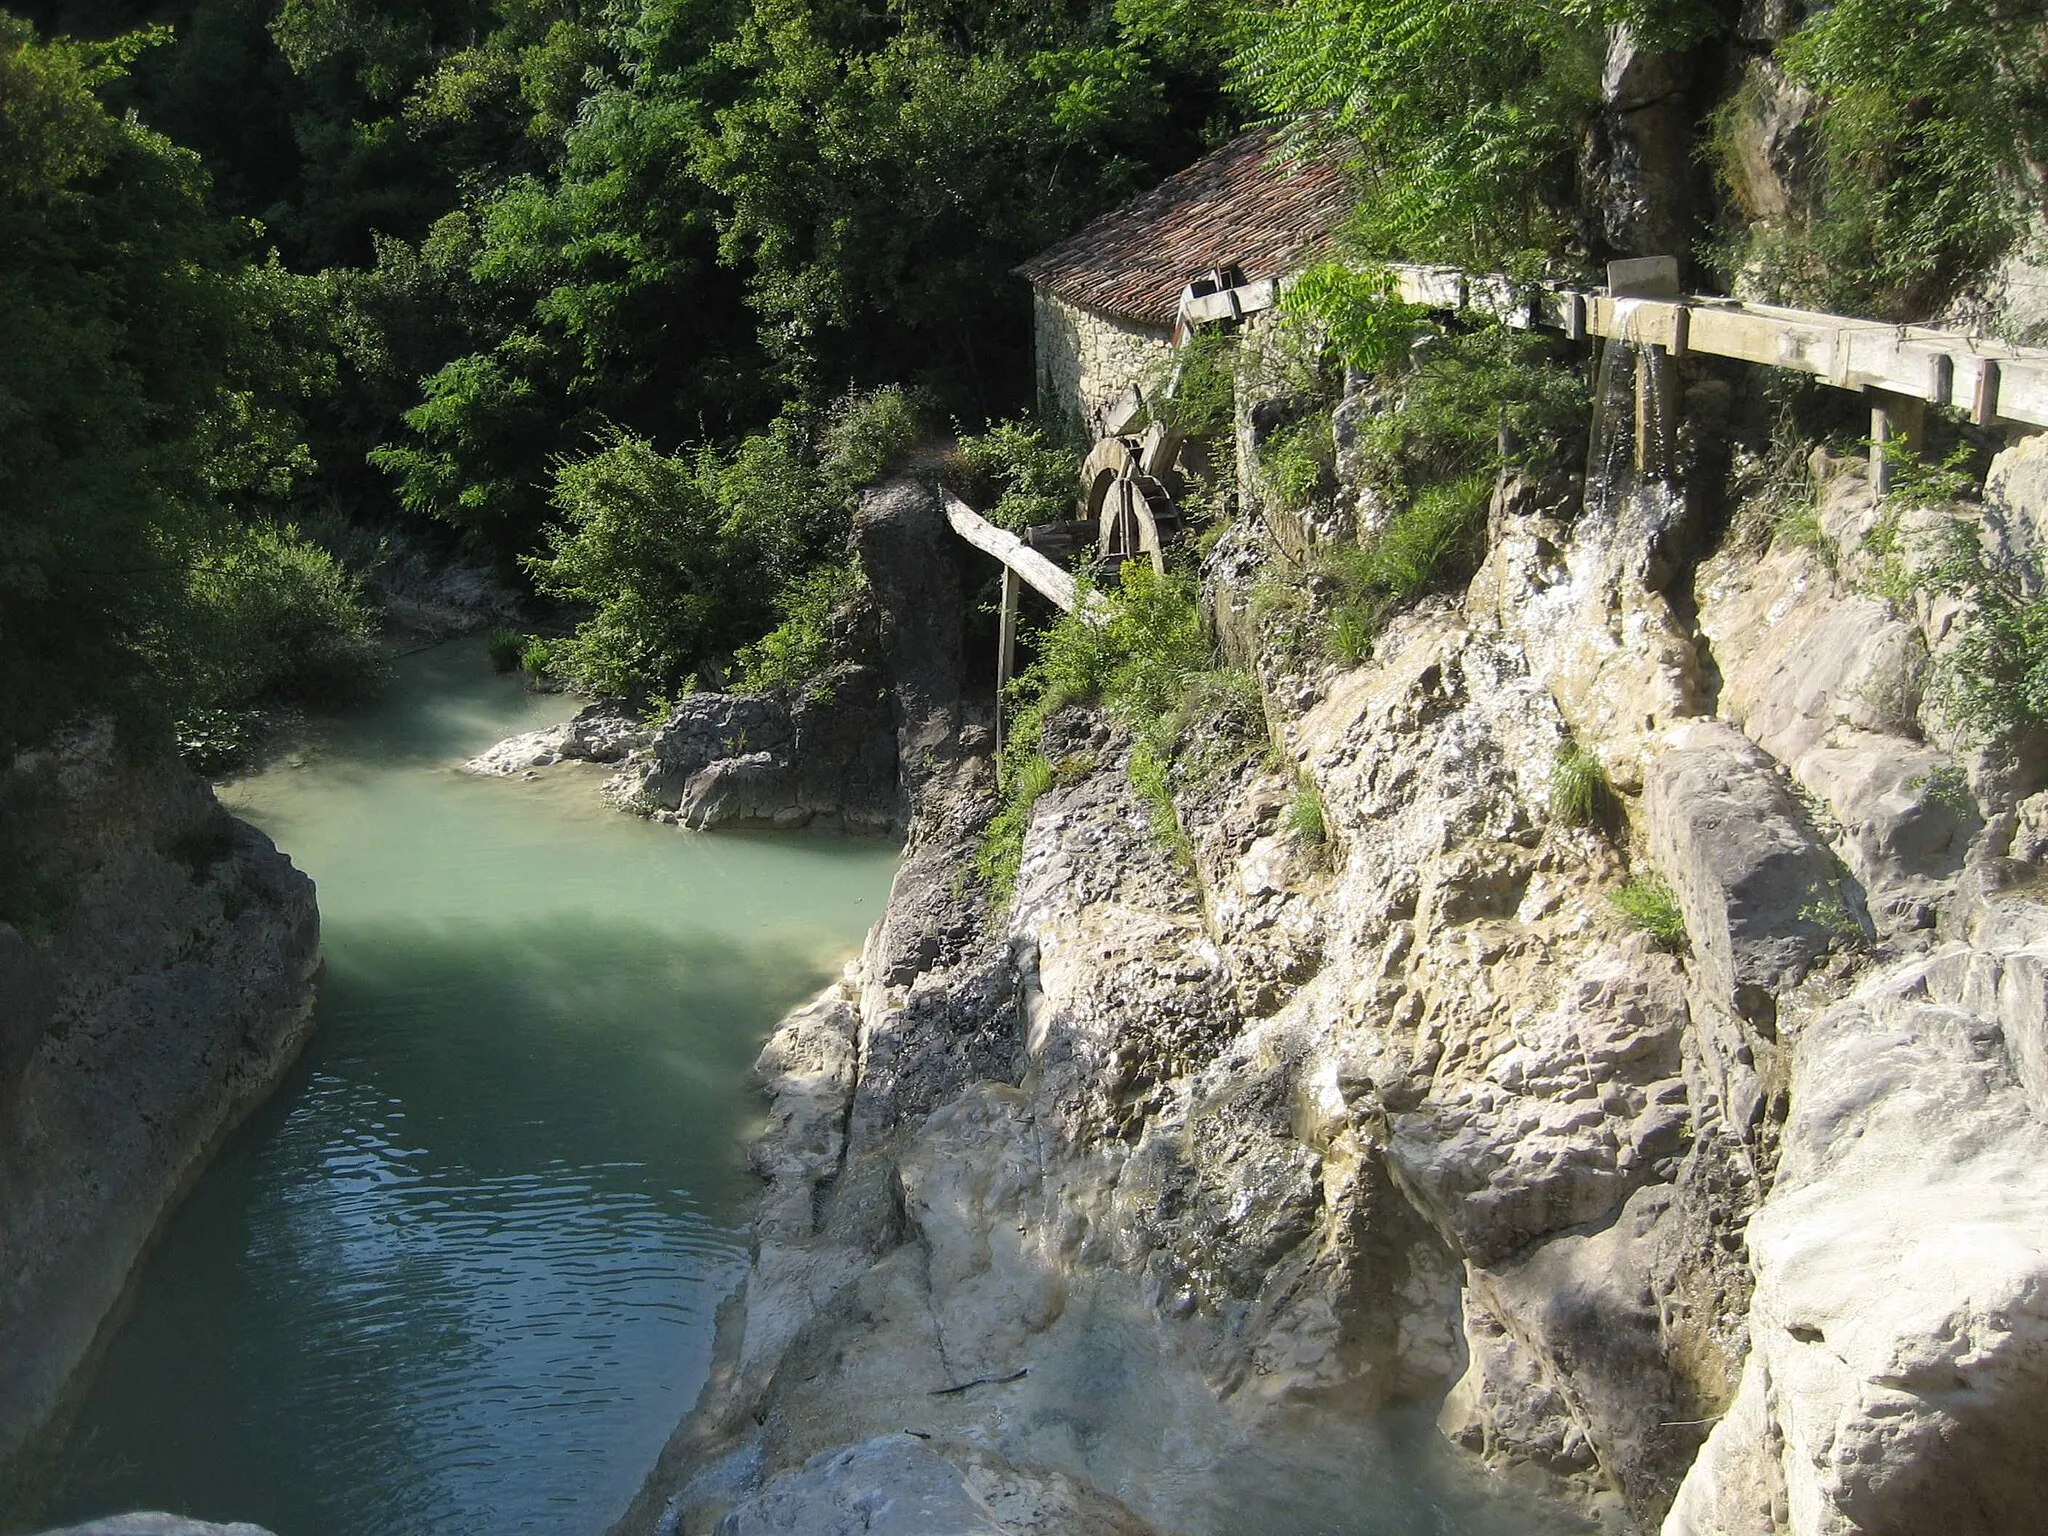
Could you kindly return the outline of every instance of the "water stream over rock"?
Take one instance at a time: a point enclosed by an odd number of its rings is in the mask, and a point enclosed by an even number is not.
[[[64,1519],[141,1506],[264,1524],[284,1536],[459,1536],[473,1532],[595,1533],[618,1515],[703,1379],[716,1307],[745,1269],[746,1142],[759,1112],[745,1073],[779,1014],[835,974],[881,909],[896,849],[876,839],[687,835],[613,813],[578,769],[532,783],[463,777],[451,766],[502,736],[562,719],[572,707],[489,675],[478,646],[457,643],[407,659],[384,701],[320,728],[289,762],[224,790],[229,808],[263,827],[318,881],[327,955],[315,1041],[282,1092],[231,1140],[171,1222],[64,1446],[51,1516]]]

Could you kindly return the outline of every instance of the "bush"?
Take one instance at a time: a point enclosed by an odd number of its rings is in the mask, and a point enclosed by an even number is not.
[[[1930,589],[1962,599],[1966,605],[1952,642],[1936,656],[1930,693],[1945,716],[1964,733],[1981,739],[2019,728],[2048,726],[2048,572],[2040,558],[1995,560],[1985,552],[1980,526],[1960,517],[1945,524],[1936,553],[1921,574]]]
[[[1312,783],[1305,780],[1298,782],[1288,805],[1283,823],[1288,834],[1295,842],[1319,848],[1327,842],[1327,823],[1324,805],[1319,793]]]
[[[1268,492],[1285,508],[1298,511],[1328,497],[1335,489],[1335,449],[1329,412],[1315,409],[1308,417],[1273,434],[1259,449],[1259,473]]]
[[[1608,898],[1611,906],[1628,925],[1646,933],[1658,946],[1675,952],[1684,950],[1689,944],[1682,913],[1675,895],[1667,883],[1656,876],[1640,876],[1632,879]]]
[[[1385,267],[1354,268],[1328,261],[1308,268],[1294,279],[1281,300],[1282,313],[1313,324],[1323,345],[1342,366],[1373,375],[1389,375],[1407,362],[1410,347],[1428,317],[1426,309],[1401,301],[1392,275]]]
[[[204,554],[189,576],[187,610],[167,636],[166,675],[181,680],[176,688],[194,708],[232,710],[266,702],[336,703],[373,688],[383,668],[374,617],[355,580],[332,556],[304,540],[292,525],[261,524],[236,530]]]
[[[1197,439],[1226,440],[1234,431],[1237,370],[1240,352],[1239,334],[1220,326],[1196,331],[1182,346],[1151,367],[1141,383],[1151,414],[1166,425]]]
[[[562,659],[563,647],[559,641],[536,635],[526,640],[518,658],[520,670],[534,683],[546,683],[554,680],[556,669]]]
[[[998,526],[1020,533],[1031,526],[1072,520],[1076,514],[1081,445],[1026,418],[993,425],[985,434],[959,436],[956,453],[963,474],[955,478],[954,488]]]
[[[1099,593],[1083,583],[1077,611],[1063,616],[1040,637],[1038,657],[1012,684],[1007,703],[1013,713],[999,769],[1005,803],[984,833],[976,868],[999,902],[1009,899],[1033,802],[1059,779],[1041,751],[1046,720],[1074,703],[1093,703],[1133,731],[1137,738],[1130,760],[1131,783],[1148,805],[1155,829],[1166,844],[1185,857],[1188,845],[1173,810],[1171,783],[1176,770],[1212,771],[1229,758],[1219,744],[1237,735],[1241,755],[1264,745],[1264,723],[1254,686],[1240,674],[1215,667],[1215,651],[1200,616],[1193,581],[1180,574],[1159,575],[1143,560],[1123,564],[1115,593]],[[1199,734],[1210,749],[1197,760],[1183,758],[1185,738]]]
[[[499,629],[491,632],[485,642],[486,653],[495,672],[502,674],[517,670],[528,643],[527,637],[515,630]]]
[[[1724,256],[1730,266],[1749,269],[1768,297],[1893,320],[1923,320],[1996,260],[2043,208],[2037,167],[2048,158],[2048,97],[2040,85],[2048,66],[2048,39],[2035,8],[1990,0],[1840,0],[1819,9],[1776,52],[1787,76],[1818,94],[1811,126],[1821,173],[1810,202],[1778,220],[1752,219]],[[1715,137],[1716,156],[1731,169],[1740,153],[1736,129],[1755,104],[1740,95],[1722,112]]]
[[[1468,574],[1483,550],[1486,512],[1493,481],[1491,473],[1479,471],[1453,482],[1428,486],[1391,519],[1379,536],[1362,543],[1330,546],[1319,560],[1318,573],[1336,589],[1324,630],[1324,647],[1333,658],[1352,664],[1364,659],[1388,617],[1402,604]]]
[[[816,687],[835,661],[832,625],[835,615],[867,590],[859,564],[852,560],[815,569],[787,587],[776,603],[783,621],[760,640],[738,650],[739,691],[757,692],[774,687]]]
[[[848,501],[861,489],[878,481],[908,458],[922,430],[923,402],[896,384],[864,394],[849,392],[831,406],[822,437],[822,473],[832,495]]]

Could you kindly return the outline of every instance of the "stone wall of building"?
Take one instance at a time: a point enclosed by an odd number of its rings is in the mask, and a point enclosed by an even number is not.
[[[1041,411],[1049,417],[1065,416],[1079,421],[1090,438],[1102,435],[1102,421],[1126,388],[1171,350],[1170,332],[1072,304],[1041,287],[1034,289],[1035,347],[1038,398]]]

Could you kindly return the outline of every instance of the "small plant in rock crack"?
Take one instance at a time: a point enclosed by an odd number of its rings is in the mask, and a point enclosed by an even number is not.
[[[1960,764],[1946,763],[1928,772],[1908,778],[1905,788],[1925,803],[1943,807],[1961,816],[1977,815],[1977,804],[1969,786],[1967,774]]]
[[[1669,884],[1659,876],[1637,876],[1609,896],[1609,904],[1629,926],[1645,933],[1660,947],[1673,952],[1683,952],[1688,946],[1688,937],[1679,903]]]
[[[1859,947],[1866,938],[1861,923],[1838,894],[1831,892],[1817,893],[1815,899],[1801,906],[1798,912],[1800,918],[1826,930],[1835,944],[1846,947]]]
[[[1603,765],[1594,752],[1567,738],[1558,750],[1550,780],[1550,808],[1553,818],[1566,826],[1588,826],[1599,822],[1613,804],[1613,793]]]
[[[1328,831],[1324,804],[1318,791],[1312,783],[1304,780],[1298,783],[1285,812],[1284,826],[1291,839],[1301,845],[1320,849],[1327,847]]]

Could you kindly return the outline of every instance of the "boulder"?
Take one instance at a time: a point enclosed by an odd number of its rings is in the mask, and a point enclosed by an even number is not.
[[[1775,1528],[1800,1536],[1902,1536],[1936,1530],[1970,1536],[2048,1529],[2048,1246],[2048,1105],[2042,1025],[2048,947],[2035,912],[2012,900],[1981,911],[1971,938],[1883,969],[1801,1032],[1778,1182],[1748,1231],[1756,1278],[1750,1359],[1733,1409],[1716,1427],[1663,1527],[1666,1536],[1734,1536]]]
[[[1693,968],[1714,1000],[1765,1031],[1775,1026],[1777,995],[1799,982],[1842,935],[1829,918],[1855,921],[1850,901],[1859,896],[1841,876],[1828,850],[1811,832],[1775,762],[1733,727],[1721,721],[1692,721],[1670,731],[1647,779],[1645,808],[1653,860],[1679,899],[1693,951]]]

